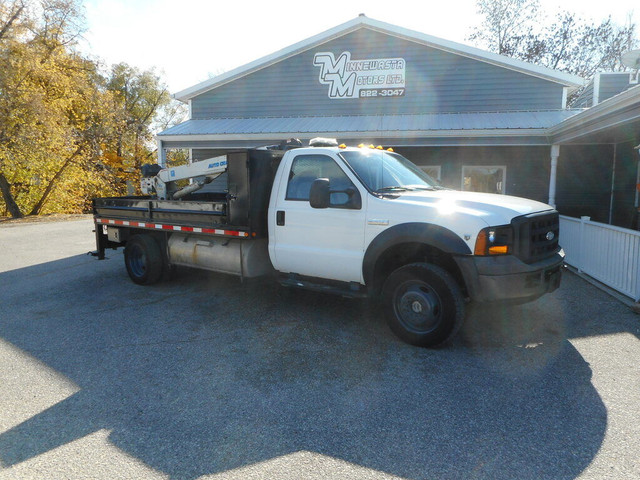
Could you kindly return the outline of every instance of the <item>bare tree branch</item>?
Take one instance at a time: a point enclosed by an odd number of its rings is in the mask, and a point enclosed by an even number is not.
[[[13,3],[12,7],[11,12],[8,19],[0,30],[0,40],[2,40],[8,32],[9,30],[21,15],[25,7],[23,0],[18,0]]]

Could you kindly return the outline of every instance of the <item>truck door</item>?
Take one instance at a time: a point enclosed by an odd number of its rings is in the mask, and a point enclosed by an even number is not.
[[[363,188],[330,156],[322,154],[307,154],[301,153],[293,158],[287,172],[287,178],[281,180],[275,206],[270,212],[270,252],[274,266],[278,271],[320,278],[362,283],[362,268],[366,203],[366,196]],[[313,209],[308,201],[311,185],[316,178],[329,178],[331,191],[343,191],[353,188],[359,201],[354,201],[354,196],[346,193],[332,193],[329,209]]]

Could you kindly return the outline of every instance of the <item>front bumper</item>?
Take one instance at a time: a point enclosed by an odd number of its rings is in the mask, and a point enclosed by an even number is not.
[[[492,302],[525,303],[535,300],[545,294],[552,292],[560,286],[564,257],[564,251],[560,251],[551,257],[532,264],[527,264],[512,255],[491,257],[469,256],[462,256],[456,257],[456,261],[463,275],[469,296],[473,301],[485,303]]]

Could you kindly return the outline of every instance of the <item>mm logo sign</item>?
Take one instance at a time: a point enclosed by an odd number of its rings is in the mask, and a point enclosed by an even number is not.
[[[328,96],[332,99],[344,99],[390,97],[399,97],[405,95],[406,70],[406,61],[402,58],[388,58],[357,60],[351,60],[351,52],[344,52],[336,58],[332,52],[319,52],[314,55],[314,66],[320,67],[319,80],[321,84],[329,86]]]

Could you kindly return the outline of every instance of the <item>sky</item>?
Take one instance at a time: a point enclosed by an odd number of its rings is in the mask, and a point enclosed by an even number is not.
[[[124,62],[143,70],[156,69],[173,94],[214,76],[246,64],[353,19],[363,12],[369,18],[445,39],[471,45],[467,38],[482,19],[476,14],[476,0],[421,0],[368,1],[325,0],[316,4],[312,2],[279,0],[84,0],[87,25],[82,50],[108,65]],[[614,21],[624,25],[630,14],[636,23],[640,23],[640,5],[637,0],[613,0],[595,2],[587,0],[562,0],[562,8],[598,22],[610,15]],[[541,0],[544,10],[553,15],[559,8],[557,0]]]

